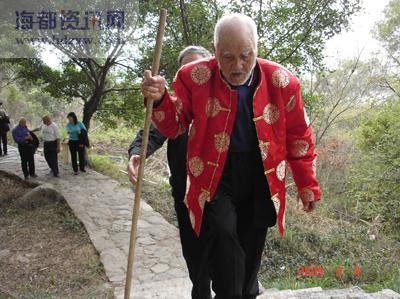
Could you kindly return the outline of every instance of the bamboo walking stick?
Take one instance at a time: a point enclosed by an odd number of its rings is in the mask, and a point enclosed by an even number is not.
[[[137,234],[137,225],[140,208],[140,202],[143,176],[146,157],[149,133],[152,111],[154,99],[147,99],[146,113],[144,125],[143,135],[140,153],[140,161],[138,171],[138,176],[135,191],[134,207],[133,208],[130,241],[128,257],[128,261],[126,278],[124,299],[130,299],[133,268]],[[153,56],[152,69],[152,76],[158,75],[161,54],[163,37],[164,33],[167,11],[161,8],[155,48]]]

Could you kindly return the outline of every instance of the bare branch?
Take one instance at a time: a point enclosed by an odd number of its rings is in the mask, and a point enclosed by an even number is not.
[[[111,88],[104,90],[102,94],[104,95],[105,94],[112,92],[124,92],[129,91],[140,90],[140,87],[132,87],[130,88]]]

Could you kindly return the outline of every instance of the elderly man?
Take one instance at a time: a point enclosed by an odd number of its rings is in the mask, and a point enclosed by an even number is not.
[[[168,162],[171,171],[170,184],[172,188],[172,194],[179,227],[183,255],[186,261],[189,272],[189,275],[193,285],[192,290],[192,298],[205,299],[211,298],[210,283],[210,278],[207,269],[203,264],[201,259],[202,255],[202,248],[200,242],[192,229],[186,207],[183,202],[186,189],[186,183],[187,177],[185,163],[186,165],[187,145],[188,136],[186,132],[176,138],[168,140],[167,154]],[[130,158],[128,166],[129,177],[132,183],[136,184],[140,155],[139,157],[142,140],[142,129],[132,143],[129,149],[129,154]],[[195,46],[189,46],[182,50],[178,58],[178,64],[181,66],[200,59],[212,56],[206,48]],[[147,157],[151,155],[163,145],[167,138],[162,135],[154,126],[151,126],[147,151]]]
[[[243,15],[236,14],[223,17],[216,23],[214,39],[215,58],[199,61],[183,66],[178,72],[173,82],[174,96],[170,95],[165,87],[165,79],[159,76],[152,77],[150,70],[145,72],[142,90],[144,97],[156,99],[152,119],[163,135],[172,138],[191,126],[188,139],[187,165],[189,182],[185,200],[193,229],[204,243],[203,253],[207,258],[213,287],[217,298],[256,298],[258,291],[257,276],[268,227],[274,226],[277,222],[280,235],[284,234],[285,216],[285,192],[286,162],[289,163],[305,211],[310,213],[315,207],[315,202],[320,199],[320,190],[313,171],[313,165],[316,157],[308,119],[301,97],[299,81],[294,75],[278,64],[257,57],[258,40],[256,26],[253,20]]]
[[[25,179],[28,179],[30,176],[34,178],[38,176],[35,173],[35,169],[34,156],[35,148],[33,144],[33,138],[28,128],[27,127],[27,123],[25,118],[21,118],[18,125],[12,130],[12,134],[14,141],[18,144],[18,148],[20,155],[21,159],[21,163],[22,169]]]
[[[37,128],[32,131],[33,132],[37,131],[41,131],[43,136],[44,148],[44,153],[45,159],[54,177],[59,177],[58,156],[60,152],[60,135],[59,130],[56,124],[52,121],[50,116],[47,115],[42,118],[42,124]]]

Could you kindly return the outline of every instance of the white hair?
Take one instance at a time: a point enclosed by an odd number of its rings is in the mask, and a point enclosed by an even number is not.
[[[236,14],[232,14],[226,15],[219,19],[216,25],[215,24],[214,35],[214,45],[216,46],[218,45],[220,32],[222,27],[228,24],[237,23],[247,26],[250,31],[252,36],[251,37],[255,45],[257,46],[258,40],[257,26],[253,19],[248,16],[243,14],[235,13]]]
[[[189,46],[187,47],[181,51],[178,57],[178,62],[179,66],[181,65],[184,58],[189,55],[196,54],[197,54],[203,57],[204,58],[210,57],[211,55],[211,53],[206,49],[202,47],[198,46]]]

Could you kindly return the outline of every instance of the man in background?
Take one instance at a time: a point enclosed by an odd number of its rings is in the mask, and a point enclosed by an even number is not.
[[[10,129],[9,124],[10,123],[9,118],[6,112],[2,106],[2,102],[0,102],[0,156],[7,155],[7,133]]]
[[[168,139],[167,155],[169,168],[171,173],[170,180],[170,184],[172,188],[172,195],[174,199],[174,205],[178,221],[183,255],[186,261],[189,272],[189,275],[193,285],[192,292],[192,298],[206,299],[211,298],[210,283],[210,278],[207,270],[202,263],[203,262],[200,258],[202,254],[202,249],[199,241],[192,229],[186,207],[183,201],[185,196],[187,175],[186,174],[186,161],[188,134],[186,132],[174,139]],[[137,175],[140,157],[140,149],[142,142],[143,130],[140,130],[129,148],[129,159],[128,169],[130,181],[135,184],[137,179]],[[197,60],[210,57],[212,55],[205,48],[196,46],[189,46],[180,52],[177,63],[181,66]],[[161,147],[167,139],[159,132],[155,126],[151,125],[150,129],[149,140],[146,157],[148,157]]]
[[[26,118],[21,118],[18,125],[12,130],[12,135],[14,140],[18,145],[18,149],[20,154],[21,160],[21,165],[22,169],[25,179],[29,179],[29,176],[36,179],[35,169],[34,156],[35,148],[33,144],[33,138],[27,126]]]
[[[42,124],[31,132],[40,131],[42,132],[44,145],[44,155],[47,163],[54,177],[59,177],[58,156],[60,152],[60,135],[59,130],[56,124],[52,121],[50,116],[47,115],[42,118]]]

